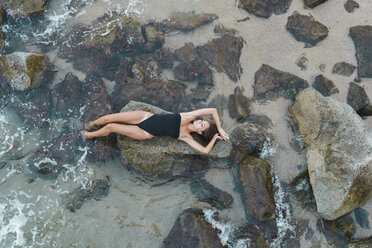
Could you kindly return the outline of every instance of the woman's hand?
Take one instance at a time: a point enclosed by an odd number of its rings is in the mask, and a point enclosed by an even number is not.
[[[214,134],[214,137],[217,139],[222,140],[223,138],[219,135],[221,134],[218,133]]]
[[[222,139],[224,140],[228,140],[229,139],[229,135],[221,128],[219,131],[219,133]]]

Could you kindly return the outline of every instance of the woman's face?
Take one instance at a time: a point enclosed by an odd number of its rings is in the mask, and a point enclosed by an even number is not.
[[[208,121],[202,120],[195,120],[197,121],[193,121],[195,122],[193,123],[196,130],[200,135],[203,131],[204,131],[210,127],[210,123]]]

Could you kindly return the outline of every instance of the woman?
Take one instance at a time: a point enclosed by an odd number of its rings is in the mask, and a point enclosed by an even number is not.
[[[106,136],[112,133],[117,133],[139,140],[143,140],[150,139],[156,136],[169,136],[185,142],[198,151],[204,154],[208,154],[218,139],[226,140],[230,138],[228,135],[221,127],[221,125],[217,110],[214,108],[206,108],[188,112],[172,114],[159,115],[144,111],[140,111],[122,112],[103,116],[96,120],[86,124],[85,128],[88,130],[96,126],[106,125],[99,130],[92,132],[82,131],[82,136],[88,139],[97,137]],[[191,133],[195,132],[201,135],[209,129],[211,125],[208,121],[202,120],[194,120],[198,117],[208,115],[211,114],[215,122],[218,132],[213,135],[213,137],[206,146],[204,146],[194,140]],[[120,123],[132,124],[131,125],[119,124]]]

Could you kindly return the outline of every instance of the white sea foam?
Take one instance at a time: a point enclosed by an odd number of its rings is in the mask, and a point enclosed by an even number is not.
[[[265,141],[261,152],[259,156],[259,157],[263,159],[275,155],[278,144],[274,144],[272,140],[268,137]]]

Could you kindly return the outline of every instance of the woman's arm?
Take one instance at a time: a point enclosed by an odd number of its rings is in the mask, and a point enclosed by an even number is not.
[[[197,142],[191,137],[185,137],[181,139],[183,141],[190,145],[191,147],[200,152],[204,154],[208,154],[210,152],[214,145],[217,140],[218,139],[222,139],[217,132],[213,137],[212,139],[206,147],[203,146]]]

